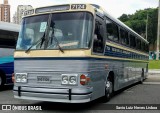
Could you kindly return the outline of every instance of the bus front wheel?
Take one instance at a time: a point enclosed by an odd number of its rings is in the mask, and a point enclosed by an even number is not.
[[[103,99],[104,102],[108,102],[112,96],[113,92],[113,83],[109,80],[106,81],[105,92],[105,96],[103,97],[104,101]]]

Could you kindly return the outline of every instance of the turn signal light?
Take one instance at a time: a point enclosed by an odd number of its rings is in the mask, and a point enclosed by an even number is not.
[[[15,75],[16,74],[12,73],[12,81],[14,84],[15,80]]]
[[[90,80],[90,78],[83,74],[80,76],[80,84],[82,85],[86,85]]]

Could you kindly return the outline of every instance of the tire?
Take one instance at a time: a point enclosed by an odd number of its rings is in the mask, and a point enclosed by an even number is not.
[[[144,78],[144,70],[142,68],[142,73],[140,83],[143,84]]]
[[[106,81],[105,90],[105,96],[103,98],[103,102],[108,102],[111,98],[113,94],[113,83],[109,80]]]

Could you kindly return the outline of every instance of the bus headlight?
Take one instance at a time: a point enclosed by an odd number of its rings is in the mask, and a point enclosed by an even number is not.
[[[61,84],[64,85],[76,85],[77,83],[77,78],[78,74],[62,74],[61,77]]]
[[[15,81],[18,83],[22,82],[20,83],[26,83],[27,81],[27,73],[16,73],[15,77]]]
[[[16,82],[20,82],[21,80],[21,75],[20,74],[16,74]]]
[[[68,84],[68,76],[62,76],[62,84]]]
[[[70,84],[74,85],[77,84],[77,77],[75,76],[70,76],[69,80],[69,84]]]

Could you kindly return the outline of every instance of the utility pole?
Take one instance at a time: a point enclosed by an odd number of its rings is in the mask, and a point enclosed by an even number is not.
[[[158,13],[158,22],[157,35],[157,51],[156,60],[159,60],[159,47],[160,33],[160,0],[159,0],[159,4]]]
[[[148,14],[147,12],[147,16],[146,25],[146,41],[148,37]]]

